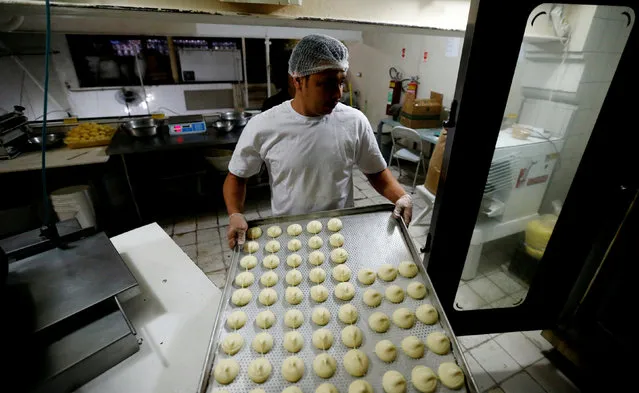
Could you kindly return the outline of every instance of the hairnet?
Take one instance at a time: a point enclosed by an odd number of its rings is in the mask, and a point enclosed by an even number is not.
[[[329,36],[323,35],[308,35],[301,39],[294,49],[289,60],[289,74],[294,77],[301,77],[327,70],[333,70],[337,69],[346,72],[349,66],[348,59],[348,49],[338,40]]]

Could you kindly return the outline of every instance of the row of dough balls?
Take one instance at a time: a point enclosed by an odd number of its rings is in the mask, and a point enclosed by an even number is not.
[[[338,299],[348,301],[354,297],[355,293],[355,287],[350,282],[341,282],[334,287],[334,294]],[[234,291],[231,296],[231,301],[235,306],[242,307],[246,305],[252,300],[253,296],[252,292],[247,288],[243,287]],[[288,304],[295,305],[300,304],[304,298],[303,292],[297,286],[288,286],[285,291],[285,299]],[[258,300],[262,305],[269,306],[273,305],[278,299],[278,293],[272,288],[268,287],[261,290],[258,296]],[[324,302],[328,297],[329,293],[327,288],[321,285],[317,285],[311,288],[311,295],[312,299],[318,302]],[[301,272],[300,275],[291,275],[296,280],[301,280]],[[319,271],[316,275],[321,275]],[[314,279],[319,279],[319,276]],[[271,279],[276,281],[276,278]]]
[[[348,252],[342,248],[335,248],[330,255],[332,261],[338,264],[344,263],[348,258]],[[326,259],[325,254],[320,251],[314,251],[310,253],[309,252],[308,261],[311,265],[318,266],[322,265]],[[278,267],[280,263],[280,259],[277,255],[271,254],[264,257],[262,262],[263,266],[268,269],[274,269]],[[240,259],[240,267],[250,270],[257,266],[258,260],[254,255],[246,255]],[[287,265],[294,268],[299,267],[302,262],[302,257],[298,254],[294,253],[287,256],[286,261]]]
[[[321,222],[314,220],[308,223],[306,228],[308,233],[313,234],[317,234],[321,232],[323,227]],[[333,232],[338,232],[342,229],[343,225],[340,219],[336,218],[333,218],[328,221],[327,226],[328,229]],[[256,240],[262,236],[262,229],[259,227],[251,227],[247,232],[247,239]],[[302,226],[299,224],[292,224],[287,227],[287,234],[290,236],[299,236],[302,232]],[[281,227],[277,225],[273,225],[268,228],[266,233],[268,237],[275,238],[279,237],[282,233]]]
[[[345,242],[344,236],[338,233],[329,236],[329,243],[332,247],[337,248],[342,247]],[[307,242],[308,247],[314,250],[320,249],[323,246],[324,242],[320,236],[312,236]],[[264,248],[268,253],[277,253],[281,248],[279,241],[275,240],[271,240],[266,243]],[[255,241],[250,241],[245,243],[243,248],[246,253],[252,254],[259,251],[259,243]],[[288,251],[296,252],[302,248],[302,242],[298,239],[291,239],[287,244]]]

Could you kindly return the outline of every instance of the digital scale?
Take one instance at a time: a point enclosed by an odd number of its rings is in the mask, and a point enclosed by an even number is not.
[[[186,116],[180,116],[170,117],[168,120],[168,124],[169,134],[173,136],[183,135],[190,134],[197,134],[204,133],[208,130],[206,124],[202,115],[190,115]]]

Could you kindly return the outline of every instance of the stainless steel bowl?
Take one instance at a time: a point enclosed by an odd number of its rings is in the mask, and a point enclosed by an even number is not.
[[[50,134],[46,134],[44,140],[47,147],[53,146],[59,144],[63,139],[63,135],[56,133],[52,133]],[[28,143],[35,145],[42,147],[43,141],[41,136],[33,136],[28,139]]]
[[[133,136],[136,137],[144,137],[155,136],[157,133],[158,127],[160,124],[156,119],[150,118],[141,118],[128,121],[122,124],[123,128]]]
[[[252,115],[253,114],[241,111],[228,111],[230,112],[225,112],[221,114],[221,118],[224,120],[230,120],[234,121],[237,126],[245,126]]]
[[[219,131],[224,132],[228,132],[232,131],[235,125],[235,122],[230,120],[218,120],[213,123],[213,126]]]

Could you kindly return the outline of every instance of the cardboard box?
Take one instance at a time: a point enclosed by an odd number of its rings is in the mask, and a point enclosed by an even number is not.
[[[435,92],[431,92],[431,98],[427,99],[407,99],[403,106],[400,119],[400,123],[407,127],[414,128],[436,128],[441,127],[442,122],[441,119],[443,95]]]

